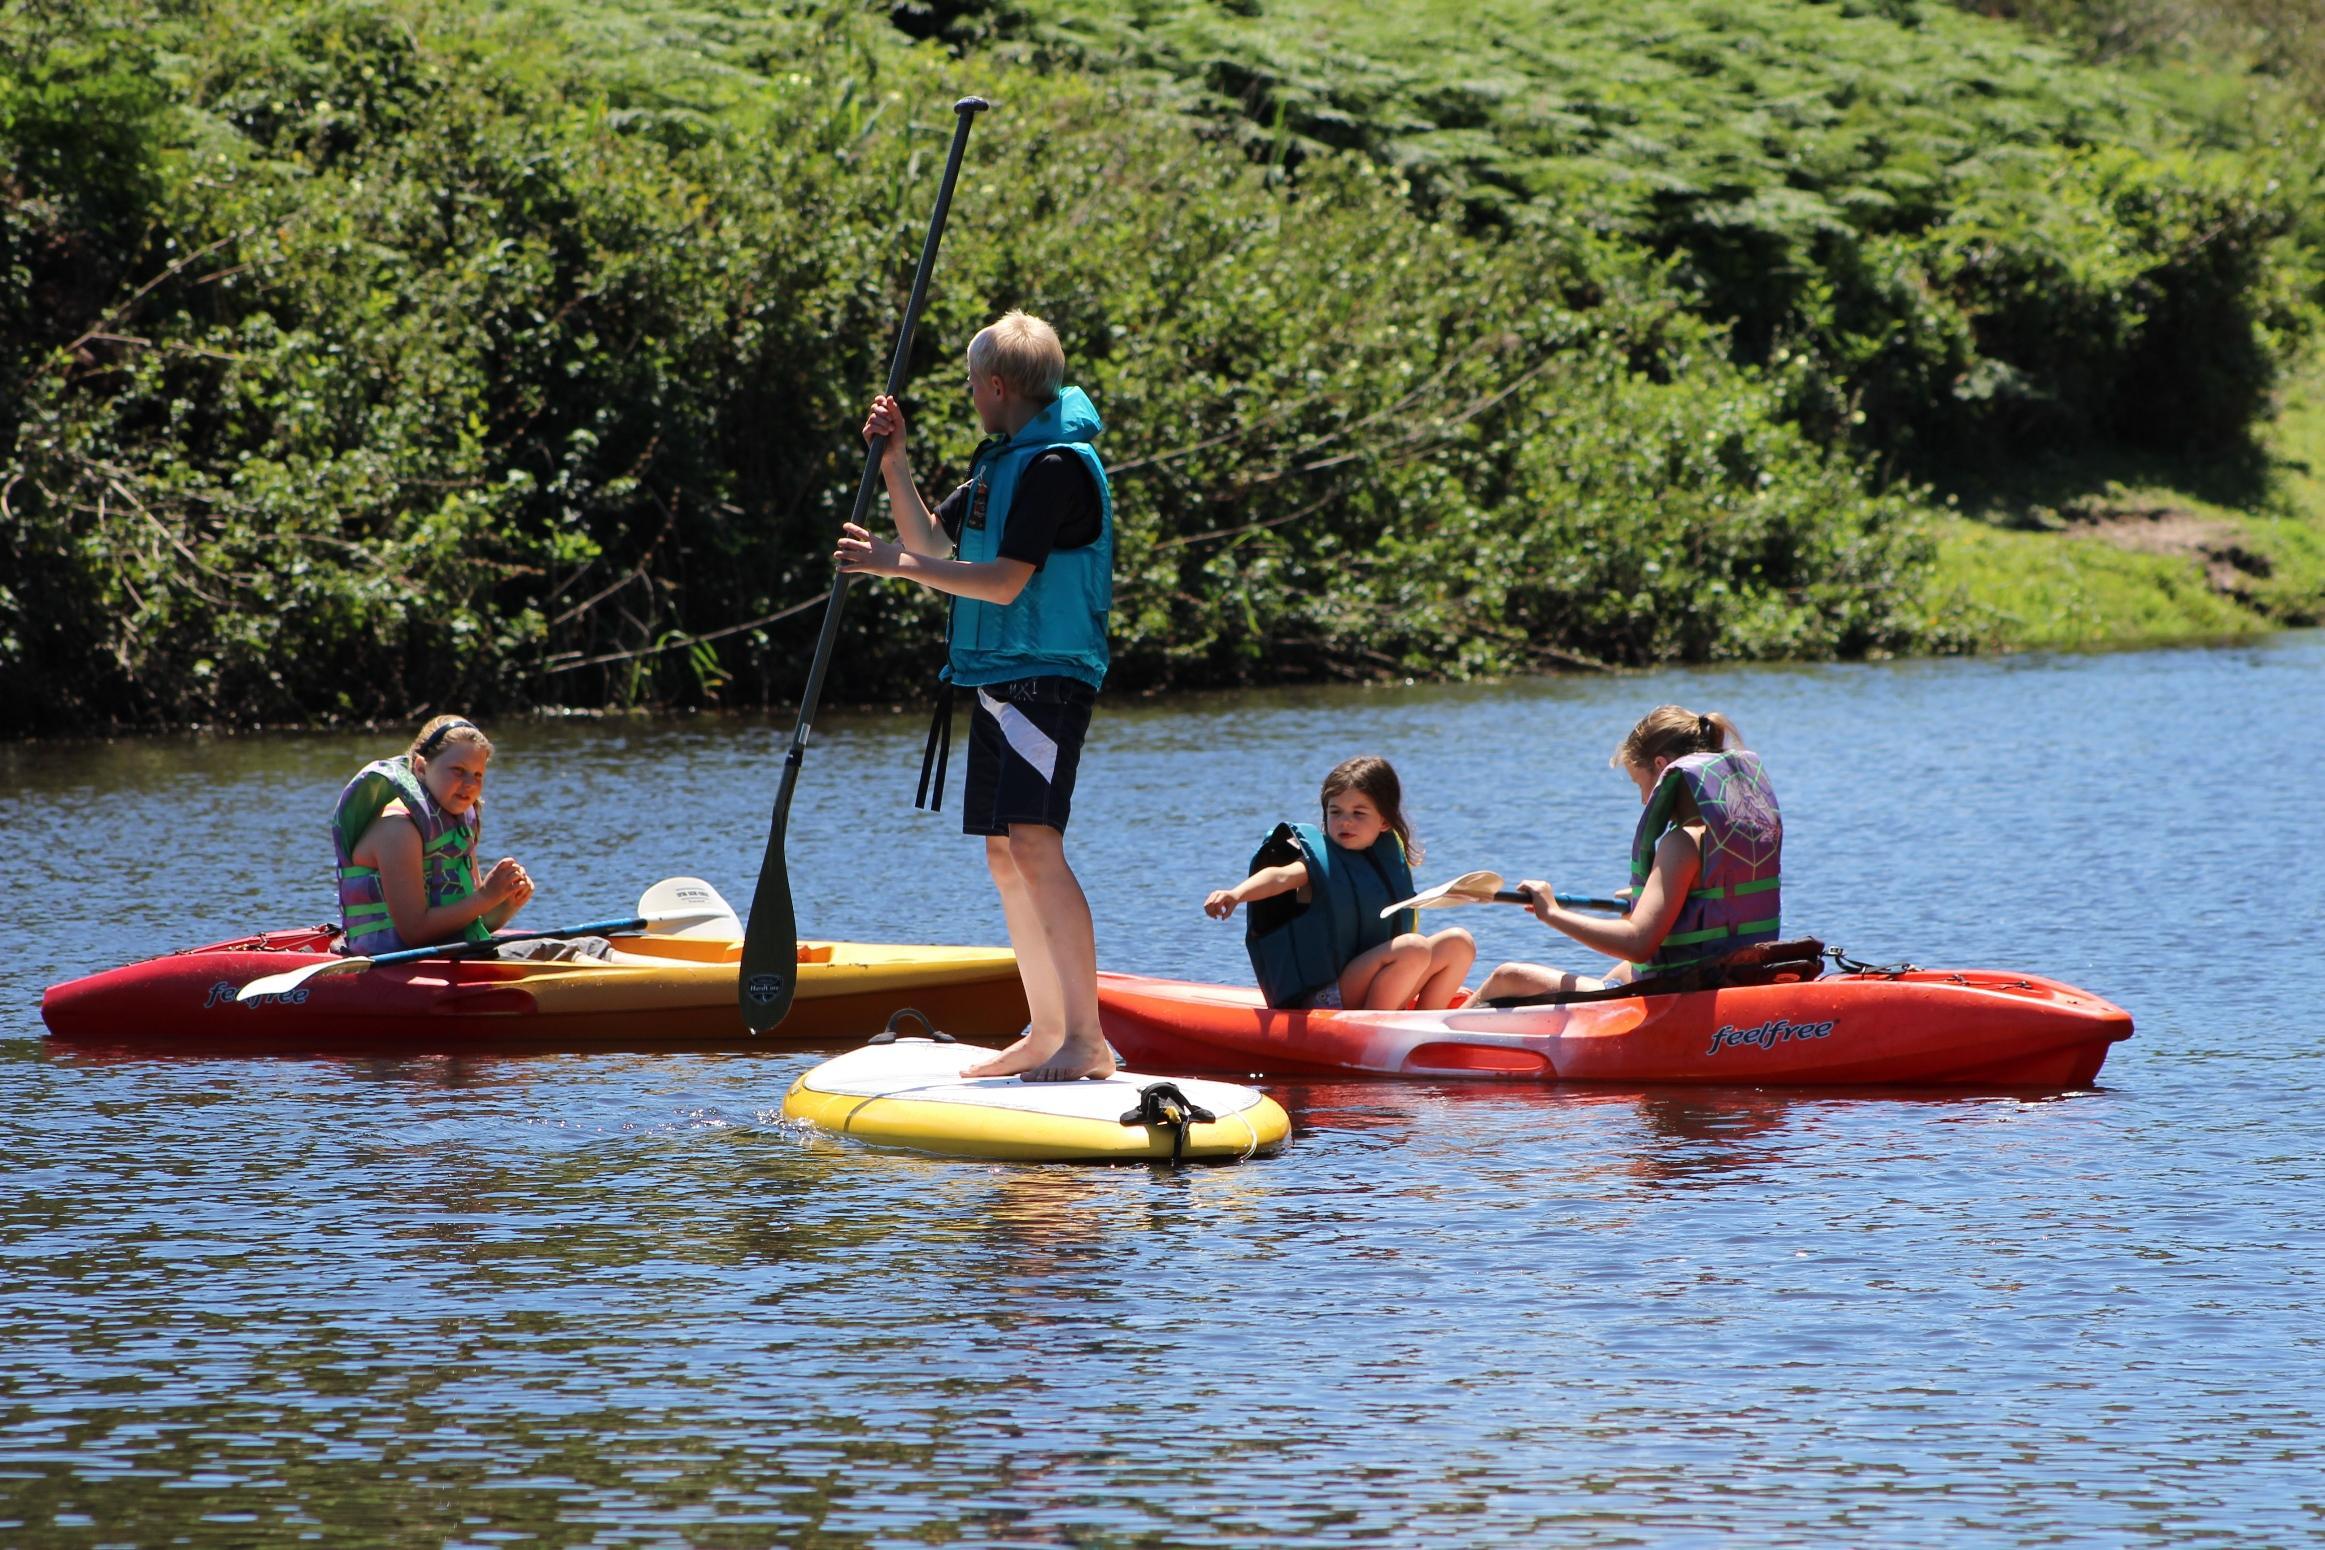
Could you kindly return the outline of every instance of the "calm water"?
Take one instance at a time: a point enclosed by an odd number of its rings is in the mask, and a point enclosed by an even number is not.
[[[343,776],[383,746],[342,735],[0,747],[0,888],[19,924],[0,990],[0,1544],[1415,1544],[2287,1544],[2325,1539],[2318,930],[2325,922],[2303,766],[2281,754],[2325,709],[2325,635],[2244,648],[2081,658],[1659,674],[1640,678],[1102,703],[1072,837],[1110,967],[1240,976],[1239,931],[1200,914],[1275,817],[1307,815],[1324,768],[1356,750],[1396,759],[1436,878],[1478,866],[1593,891],[1617,884],[1636,797],[1604,756],[1636,714],[1665,698],[1732,712],[1770,765],[1789,815],[1788,923],[1869,957],[2050,972],[2121,1001],[2139,1021],[2094,1091],[2050,1099],[1839,1097],[1734,1090],[1635,1094],[1410,1084],[1278,1085],[1299,1132],[1279,1159],[1189,1172],[935,1163],[805,1138],[775,1118],[804,1054],[105,1062],[44,1046],[34,1005],[44,984],[165,948],[331,914],[322,819]],[[789,718],[774,723],[573,721],[502,727],[490,834],[542,883],[529,925],[620,913],[657,877],[693,872],[748,900]],[[1000,940],[976,844],[909,806],[921,718],[828,718],[805,768],[789,850],[804,931],[877,940]],[[1474,910],[1485,960],[1556,952],[1519,911]]]

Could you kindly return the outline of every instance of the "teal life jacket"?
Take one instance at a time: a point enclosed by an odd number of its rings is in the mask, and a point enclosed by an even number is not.
[[[1779,938],[1782,823],[1776,796],[1758,757],[1746,749],[1684,756],[1666,767],[1639,821],[1632,844],[1631,877],[1634,889],[1643,885],[1651,870],[1657,843],[1670,827],[1680,791],[1691,795],[1704,823],[1699,874],[1673,926],[1647,964],[1632,966],[1641,972],[1665,969],[1717,956],[1737,947]]]
[[[1017,483],[1034,458],[1053,450],[1071,452],[1084,463],[1100,498],[1100,532],[1091,544],[1053,550],[1012,602],[1004,606],[964,597],[954,598],[946,678],[955,685],[974,687],[1036,676],[1067,676],[1100,688],[1110,663],[1106,622],[1110,610],[1114,527],[1110,486],[1092,441],[1105,427],[1083,390],[1070,387],[1015,435],[991,438],[978,450],[971,468],[972,494],[956,543],[957,558],[973,564],[997,559]]]
[[[1318,992],[1337,983],[1343,969],[1364,952],[1417,927],[1417,913],[1409,909],[1385,921],[1380,911],[1416,893],[1402,842],[1392,830],[1363,852],[1337,846],[1317,825],[1279,823],[1252,856],[1250,871],[1301,861],[1307,867],[1309,899],[1303,904],[1296,889],[1248,905],[1246,943],[1260,990],[1271,1008],[1301,1008]]]
[[[412,768],[409,754],[368,764],[342,789],[333,814],[332,829],[344,939],[342,950],[352,955],[369,956],[432,944],[404,942],[393,926],[377,869],[356,864],[352,854],[366,831],[391,803],[400,802],[420,833],[427,906],[431,908],[470,897],[477,890],[474,851],[481,828],[481,800],[456,818],[441,807]],[[463,933],[471,941],[488,941],[494,933],[479,917]]]

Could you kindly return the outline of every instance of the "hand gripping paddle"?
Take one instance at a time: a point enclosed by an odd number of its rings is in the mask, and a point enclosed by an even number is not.
[[[800,716],[783,767],[762,867],[752,900],[737,985],[744,1022],[754,1034],[778,1026],[786,1016],[796,990],[798,949],[796,917],[787,872],[785,845],[788,814],[836,637],[851,574],[842,570],[835,576],[804,692]],[[887,380],[886,395],[896,398],[903,389],[913,335],[937,252],[974,115],[990,105],[979,97],[964,97],[954,104],[957,122],[931,221],[906,307]],[[861,526],[870,508],[885,437],[871,441],[851,520]]]

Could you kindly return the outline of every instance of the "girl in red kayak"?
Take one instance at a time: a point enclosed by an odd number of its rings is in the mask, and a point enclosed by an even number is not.
[[[1475,958],[1474,939],[1460,927],[1421,936],[1411,909],[1384,920],[1382,910],[1415,894],[1410,866],[1421,857],[1401,808],[1401,784],[1387,760],[1366,755],[1345,761],[1330,772],[1322,787],[1323,825],[1279,824],[1253,857],[1251,873],[1241,884],[1208,894],[1203,907],[1213,918],[1226,920],[1239,904],[1249,903],[1246,941],[1261,988],[1271,1006],[1290,1008],[1438,1009],[1448,1006]]]
[[[485,941],[524,905],[534,891],[529,875],[513,858],[501,858],[479,879],[475,850],[481,827],[482,789],[493,746],[482,731],[465,718],[442,714],[423,724],[404,755],[374,762],[358,772],[339,795],[332,824],[346,953],[365,956],[459,940]]]
[[[1744,748],[1729,718],[1664,704],[1639,721],[1610,759],[1636,783],[1645,810],[1633,837],[1629,915],[1617,921],[1587,915],[1556,905],[1548,882],[1523,881],[1537,919],[1586,946],[1621,960],[1603,981],[1532,963],[1506,963],[1494,969],[1478,992],[1479,1000],[1515,998],[1597,987],[1719,956],[1738,947],[1779,939],[1782,821],[1775,794],[1757,756]]]

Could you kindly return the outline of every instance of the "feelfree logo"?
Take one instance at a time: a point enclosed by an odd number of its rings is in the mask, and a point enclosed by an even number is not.
[[[782,975],[772,973],[763,973],[752,976],[747,982],[746,992],[754,1004],[765,1006],[774,1002],[782,993],[784,982]]]
[[[1828,1038],[1837,1027],[1837,1020],[1811,1023],[1794,1023],[1784,1018],[1774,1018],[1754,1026],[1740,1029],[1724,1024],[1713,1033],[1706,1055],[1717,1055],[1726,1050],[1744,1047],[1770,1049],[1781,1043]]]
[[[203,1004],[205,1009],[222,1004],[256,1007],[264,1005],[302,1005],[308,1000],[309,990],[302,986],[285,992],[258,996],[245,1001],[237,1002],[238,985],[221,979],[209,986],[207,998]]]

